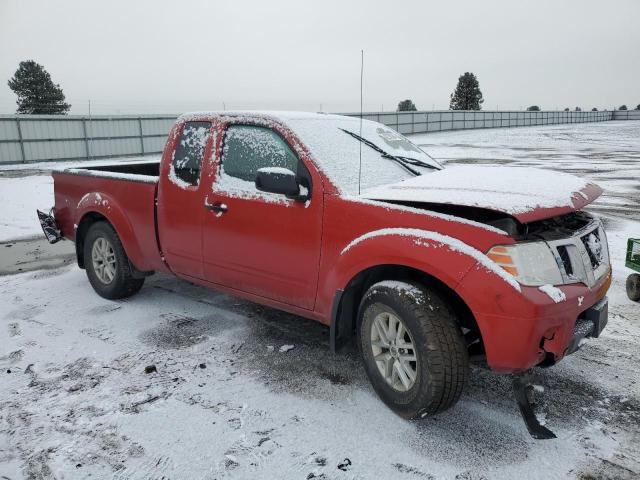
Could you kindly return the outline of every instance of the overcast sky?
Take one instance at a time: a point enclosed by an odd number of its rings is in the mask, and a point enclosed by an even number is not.
[[[147,0],[0,0],[0,113],[14,113],[16,98],[6,84],[21,60],[32,59],[45,66],[73,106],[72,113],[86,113],[89,98],[95,113],[149,113],[212,109],[280,109],[339,111],[356,111],[359,107],[360,50],[364,48],[364,110],[394,110],[399,100],[410,97],[420,109],[446,108],[459,75],[468,70],[477,74],[485,100],[483,109],[516,109],[536,104],[545,109],[572,107],[609,109],[624,103],[634,107],[640,103],[640,0],[470,0],[466,1],[234,0],[227,1]]]

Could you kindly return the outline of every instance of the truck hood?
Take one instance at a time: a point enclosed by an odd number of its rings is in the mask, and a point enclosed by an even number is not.
[[[494,166],[455,166],[365,191],[361,196],[371,200],[435,204],[445,204],[486,209],[507,214],[524,223],[545,219],[580,209],[592,202],[602,194],[602,188],[572,175],[534,168]]]

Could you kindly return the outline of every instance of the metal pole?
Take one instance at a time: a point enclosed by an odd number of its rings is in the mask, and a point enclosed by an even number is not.
[[[143,156],[145,154],[144,143],[143,132],[142,125],[142,121],[141,117],[138,117],[139,134],[140,140],[141,152]]]
[[[87,134],[86,117],[82,117],[82,124],[84,139],[85,146],[86,158],[89,159],[90,152]]]
[[[22,163],[26,163],[26,159],[24,147],[23,139],[20,122],[18,116],[15,117],[17,128],[19,141],[22,159]]]
[[[88,139],[87,145],[88,159],[91,159],[91,148],[92,144],[91,140],[91,136],[89,136],[89,141]],[[89,98],[88,103],[88,107],[89,123],[89,127],[92,128],[91,111],[91,102]]]

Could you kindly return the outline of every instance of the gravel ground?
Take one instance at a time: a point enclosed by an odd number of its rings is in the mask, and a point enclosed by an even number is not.
[[[297,478],[353,479],[378,478],[420,479],[567,478],[638,478],[640,471],[640,385],[639,380],[640,306],[627,300],[624,291],[623,247],[627,236],[640,234],[637,205],[640,122],[454,132],[415,137],[435,156],[448,162],[509,163],[571,171],[602,183],[608,192],[592,209],[605,217],[615,271],[611,292],[610,322],[600,339],[587,342],[581,350],[553,368],[536,372],[545,388],[544,407],[548,424],[559,438],[537,442],[528,436],[512,397],[509,379],[474,365],[470,382],[459,404],[447,413],[418,422],[407,422],[392,414],[374,395],[355,352],[332,356],[328,350],[328,329],[316,323],[201,288],[165,275],[152,276],[139,295],[125,301],[106,301],[93,293],[83,272],[67,261],[72,246],[66,242],[51,246],[42,241],[10,241],[0,246],[0,479],[39,478]]]

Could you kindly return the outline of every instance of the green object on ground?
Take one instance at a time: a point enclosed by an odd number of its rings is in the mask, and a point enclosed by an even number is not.
[[[625,263],[627,267],[640,273],[640,239],[628,239],[627,248],[626,259]]]

